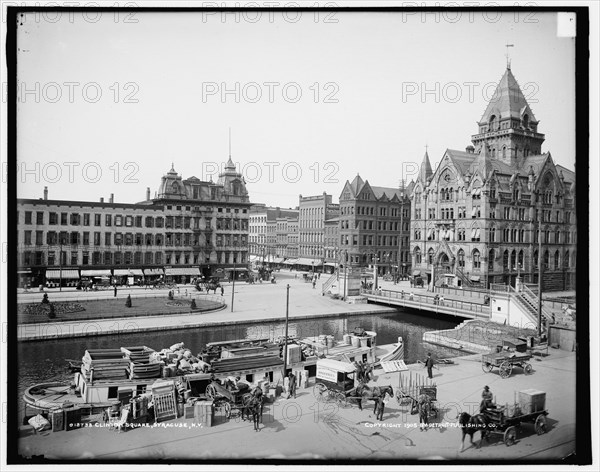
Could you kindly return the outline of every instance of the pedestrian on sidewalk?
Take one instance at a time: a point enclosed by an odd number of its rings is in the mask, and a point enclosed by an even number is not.
[[[313,279],[312,286],[314,290],[316,286],[316,281],[314,280]]]
[[[385,406],[384,397],[383,395],[380,395],[377,399],[375,403],[374,413],[376,414],[376,420],[381,421],[383,421],[383,415]]]
[[[433,377],[432,371],[434,364],[434,362],[432,358],[431,357],[431,353],[427,353],[427,358],[425,362],[425,367],[427,368],[428,376],[431,380]]]
[[[289,397],[293,396],[295,400],[296,398],[296,376],[292,373],[294,372],[290,372],[288,375],[289,385]]]
[[[442,306],[444,306],[445,299],[443,295],[440,295],[439,300],[439,304]]]
[[[117,295],[117,287],[115,283],[114,288],[114,297],[118,296]]]
[[[224,296],[224,288],[223,286],[219,287],[221,288],[221,296]]]

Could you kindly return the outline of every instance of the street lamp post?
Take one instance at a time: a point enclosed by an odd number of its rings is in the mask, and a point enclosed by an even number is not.
[[[233,259],[233,266],[232,281],[233,279],[232,285],[232,289],[231,308],[231,312],[233,312],[234,308],[234,300],[235,288],[236,268],[237,259],[236,256],[236,252],[234,252]]]
[[[343,255],[344,253],[344,287],[343,300],[346,300],[346,294],[347,274],[347,264],[348,254],[347,250],[342,251],[342,253]]]
[[[542,277],[543,273],[542,264],[542,245],[541,241],[542,237],[541,230],[541,220],[538,220],[538,269],[539,273],[538,278],[538,336],[541,337],[542,325]]]
[[[60,247],[59,254],[59,263],[60,267],[59,272],[59,291],[62,291],[62,249],[63,241],[64,240],[60,239],[59,246]]]

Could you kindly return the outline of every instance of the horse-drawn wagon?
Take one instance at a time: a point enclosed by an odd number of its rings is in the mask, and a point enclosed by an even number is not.
[[[506,378],[510,376],[515,365],[522,368],[525,374],[530,374],[533,370],[532,365],[527,361],[531,360],[532,355],[527,353],[511,352],[502,351],[504,352],[485,354],[482,355],[482,370],[487,373],[491,372],[494,368],[498,368],[501,378]]]
[[[313,389],[313,393],[316,399],[321,402],[325,402],[336,401],[340,406],[345,406],[347,402],[347,397],[352,394],[356,386],[356,368],[353,364],[330,359],[318,359],[317,364],[316,383]]]
[[[546,432],[548,410],[545,406],[546,393],[542,391],[527,389],[518,392],[519,400],[513,404],[483,409],[480,413],[472,417],[464,412],[460,415],[459,422],[463,429],[462,447],[466,433],[472,436],[475,431],[481,431],[482,435],[481,442],[489,434],[499,434],[503,436],[503,441],[506,446],[510,446],[516,442],[517,436],[517,428],[524,423],[532,424],[536,433],[540,435]]]
[[[213,381],[207,385],[205,393],[208,399],[213,400],[215,409],[224,411],[226,418],[230,418],[233,410],[237,410],[241,412],[247,407],[252,396],[248,384],[239,384],[236,386],[227,380],[224,385],[217,381]]]

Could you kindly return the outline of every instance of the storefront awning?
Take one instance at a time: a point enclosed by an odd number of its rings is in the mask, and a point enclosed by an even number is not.
[[[224,271],[235,271],[237,272],[248,271],[248,269],[244,267],[238,267],[232,268],[234,267],[223,268]]]
[[[335,267],[337,266],[337,263],[336,263],[327,262],[323,264],[326,266]]]
[[[144,272],[145,276],[156,275],[164,275],[164,273],[163,269],[159,268],[150,268],[148,269],[144,269]]]
[[[110,270],[106,269],[107,270],[99,270],[95,269],[97,270],[81,270],[81,276],[84,277],[94,277],[111,276],[111,274]]]
[[[305,258],[299,258],[296,263],[298,265],[302,265],[311,266],[315,264],[315,261],[311,259]],[[317,264],[318,266],[318,263]]]
[[[481,277],[476,275],[472,275],[471,277],[470,275],[470,280],[473,282],[479,282],[481,278]]]
[[[21,269],[23,270],[18,270],[17,273],[20,274],[30,274],[32,273],[31,269]]]
[[[62,269],[62,275],[60,270],[46,270],[46,278],[49,279],[79,279],[79,271],[75,269]]]
[[[250,255],[248,259],[249,259],[250,262],[254,262],[258,260],[259,258],[259,256],[257,255]]]
[[[284,260],[283,264],[288,265],[295,265],[297,263],[297,259],[289,259],[285,261]]]
[[[278,258],[274,258],[273,263],[279,264],[283,263],[284,259],[285,258],[279,257]]]
[[[169,276],[192,275],[196,276],[200,275],[200,271],[198,267],[193,267],[191,268],[165,268],[165,275]]]
[[[413,272],[413,276],[420,276],[421,272],[420,270],[414,270]]]

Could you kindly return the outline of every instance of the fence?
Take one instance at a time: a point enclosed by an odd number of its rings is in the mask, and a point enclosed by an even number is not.
[[[456,316],[475,318],[483,318],[488,319],[490,315],[490,307],[479,303],[469,302],[458,300],[443,300],[439,304],[434,302],[436,299],[435,295],[430,295],[414,294],[410,292],[386,290],[375,290],[361,289],[361,294],[366,295],[370,295],[379,298],[384,298],[390,301],[395,300],[392,304],[405,307],[421,309],[426,309],[437,313],[452,314]]]

